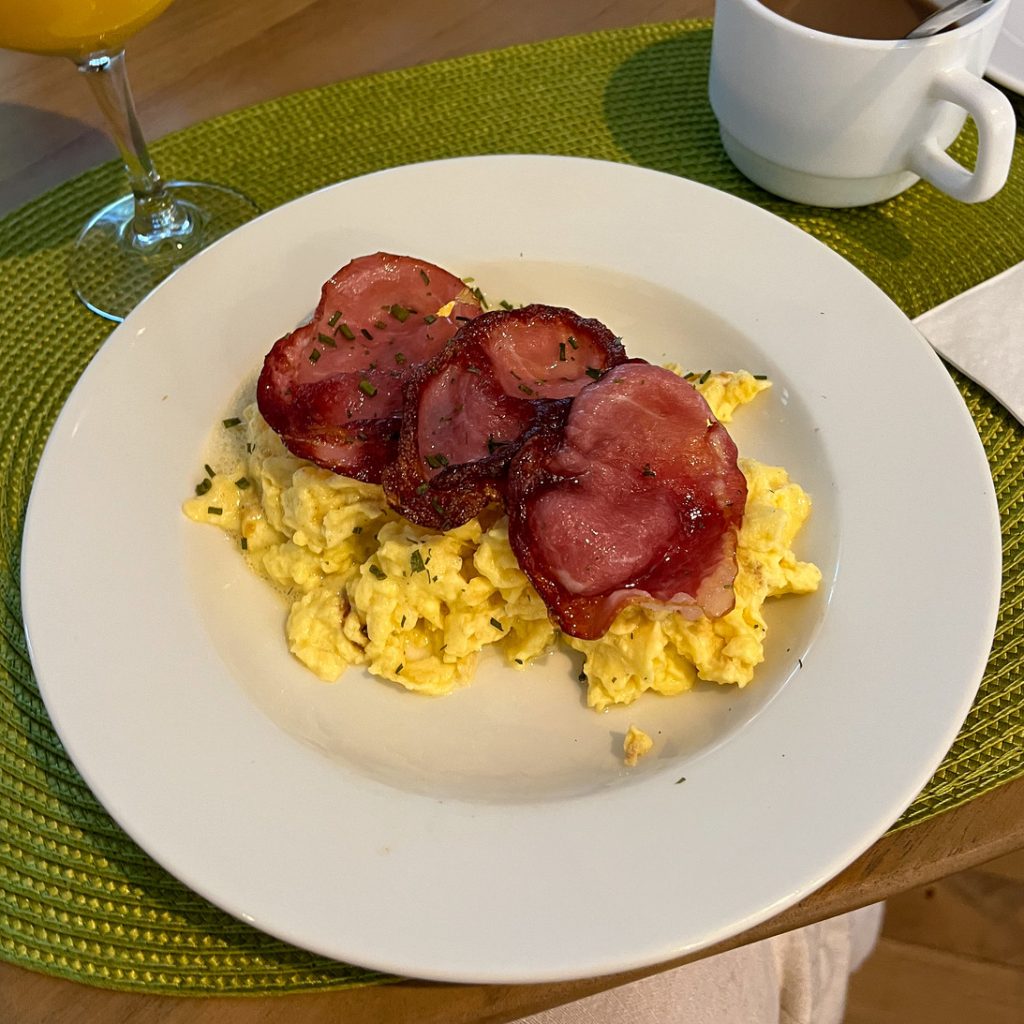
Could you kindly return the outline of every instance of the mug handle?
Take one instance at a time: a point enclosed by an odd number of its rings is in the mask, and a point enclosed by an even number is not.
[[[969,170],[944,152],[934,138],[921,142],[910,154],[910,170],[959,201],[970,203],[985,201],[997,193],[1007,181],[1015,140],[1015,114],[1005,94],[961,67],[943,72],[934,80],[930,92],[931,98],[949,101],[965,109],[974,121],[978,131],[978,152],[974,172]]]

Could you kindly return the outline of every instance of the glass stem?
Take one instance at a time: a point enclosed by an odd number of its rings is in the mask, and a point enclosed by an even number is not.
[[[165,192],[163,181],[153,165],[137,116],[122,52],[96,55],[75,62],[89,84],[108,123],[109,130],[123,160],[135,201],[135,212],[132,224],[135,243],[143,245],[187,233],[191,226],[187,212],[179,207]]]

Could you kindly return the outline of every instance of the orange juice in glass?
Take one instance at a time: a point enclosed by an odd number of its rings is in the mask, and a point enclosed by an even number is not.
[[[0,47],[40,54],[81,58],[100,52],[120,52],[128,38],[163,12],[172,0],[24,0],[20,3],[0,3]]]
[[[125,67],[124,46],[128,38],[162,13],[172,0],[0,0],[0,48],[71,58],[92,88],[123,160],[132,192],[108,205],[88,222],[75,244],[68,270],[75,293],[91,310],[111,320],[121,320],[164,277],[211,242],[252,217],[257,211],[250,199],[227,187],[204,182],[165,182],[155,170],[138,123]]]

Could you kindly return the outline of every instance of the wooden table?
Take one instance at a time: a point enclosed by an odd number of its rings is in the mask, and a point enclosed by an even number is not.
[[[504,46],[588,31],[712,14],[713,0],[561,0],[519,0],[514,6],[497,0],[285,0],[180,0],[132,42],[129,61],[142,122],[150,139],[232,109],[346,78]],[[259,998],[186,999],[116,993],[68,982],[0,963],[0,1021],[11,1024],[75,1024],[87,1022],[146,1024],[252,1024],[271,1021],[376,1024],[454,1024],[509,1021],[674,966],[667,964],[618,976],[567,983],[519,986],[459,986],[411,982],[339,992]],[[1024,846],[1024,779],[921,824],[882,839],[837,878],[787,912],[705,955],[854,909]],[[114,156],[90,94],[66,61],[0,52],[0,215],[87,168]]]

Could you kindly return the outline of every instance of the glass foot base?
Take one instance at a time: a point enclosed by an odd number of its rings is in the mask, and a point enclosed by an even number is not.
[[[173,204],[173,214],[160,230],[147,235],[138,235],[134,227],[135,199],[129,194],[104,208],[89,221],[78,238],[71,256],[69,274],[75,294],[90,310],[110,320],[121,321],[154,288],[178,267],[214,241],[251,219],[260,212],[253,202],[243,195],[223,186],[199,182],[170,182],[164,187]]]

